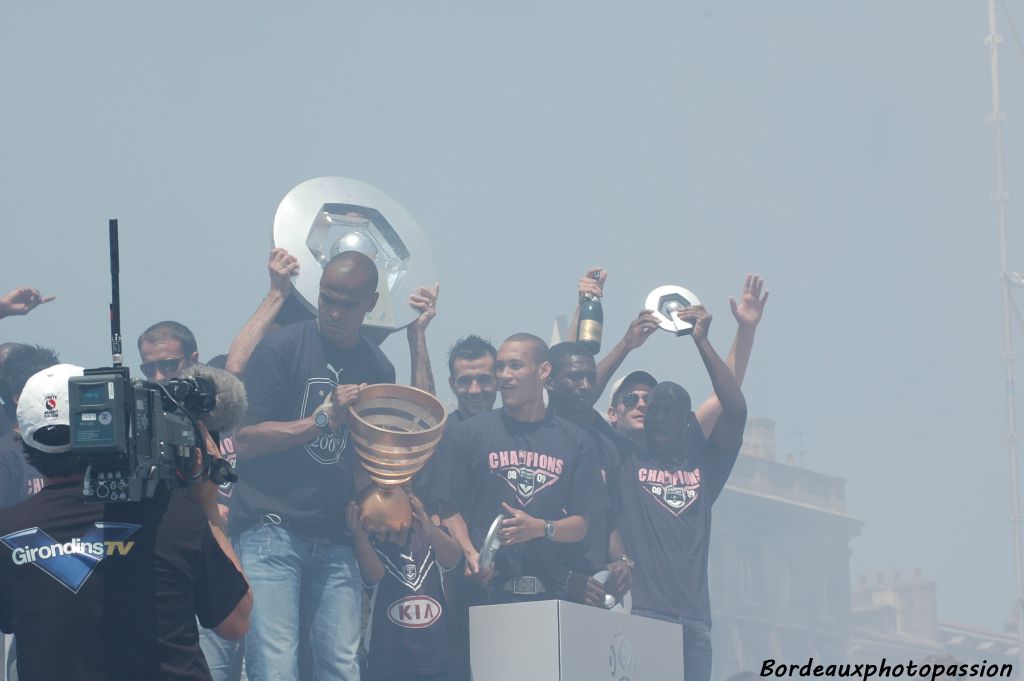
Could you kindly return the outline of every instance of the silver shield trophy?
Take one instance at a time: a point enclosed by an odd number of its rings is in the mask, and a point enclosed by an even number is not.
[[[645,302],[645,309],[653,310],[654,316],[658,318],[660,328],[680,336],[691,334],[693,330],[693,325],[678,318],[677,312],[690,306],[702,305],[694,293],[683,287],[674,285],[665,285],[654,289],[648,296]]]
[[[299,260],[300,274],[292,279],[297,299],[308,312],[316,315],[320,276],[323,268],[336,254],[347,251],[360,251],[375,261],[379,272],[378,303],[365,317],[364,326],[377,328],[386,334],[406,326],[420,314],[408,305],[408,299],[421,286],[431,286],[436,280],[433,258],[425,235],[416,220],[393,198],[378,188],[361,181],[342,177],[321,177],[305,181],[291,190],[279,204],[273,227],[273,244],[286,249]]]

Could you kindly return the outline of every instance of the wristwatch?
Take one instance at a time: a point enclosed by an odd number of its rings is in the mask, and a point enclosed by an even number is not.
[[[618,559],[624,562],[631,571],[634,568],[635,564],[633,560],[626,554],[622,554]]]
[[[314,411],[314,425],[320,429],[323,434],[332,436],[333,432],[330,426],[330,420],[328,410],[324,408],[327,405],[322,405]]]
[[[544,534],[545,538],[549,539],[553,539],[556,533],[556,527],[552,521],[545,521],[544,526]]]

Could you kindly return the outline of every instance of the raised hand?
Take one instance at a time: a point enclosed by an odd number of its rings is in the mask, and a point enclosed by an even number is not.
[[[693,329],[692,336],[695,343],[700,343],[706,340],[708,332],[712,319],[711,314],[702,306],[690,306],[677,311],[678,318],[693,325]]]
[[[283,248],[273,248],[270,253],[268,267],[272,289],[287,295],[291,290],[291,276],[298,274],[300,268],[298,260]]]
[[[633,320],[632,320],[622,341],[625,347],[631,351],[641,346],[659,327],[659,320],[651,310],[644,310]]]
[[[348,417],[348,407],[358,401],[360,391],[368,385],[366,383],[357,385],[352,384],[335,386],[334,391],[331,397],[331,403],[330,426],[335,429],[340,428],[343,424],[347,423]]]
[[[20,287],[0,298],[0,318],[11,316],[26,315],[38,306],[55,300],[55,296],[43,297],[37,289],[25,287]]]
[[[758,324],[763,314],[764,307],[769,295],[768,291],[763,291],[764,281],[758,274],[748,274],[745,279],[743,291],[738,302],[730,297],[730,304],[733,315],[740,326],[748,326],[753,327]]]
[[[586,295],[600,299],[603,295],[603,287],[607,274],[602,268],[597,267],[588,269],[586,274],[579,280],[579,299],[581,303]],[[594,278],[595,273],[598,277]]]
[[[436,315],[437,309],[436,305],[439,292],[439,283],[436,283],[432,288],[420,287],[417,292],[411,295],[409,301],[410,306],[420,311],[419,315],[411,324],[409,328],[423,332]]]

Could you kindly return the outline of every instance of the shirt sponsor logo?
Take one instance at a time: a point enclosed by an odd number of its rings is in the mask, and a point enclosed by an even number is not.
[[[638,480],[643,488],[664,508],[677,517],[695,503],[699,497],[700,485],[700,469],[689,471],[684,470],[670,471],[660,469],[638,468]]]
[[[56,541],[38,527],[23,530],[0,537],[0,541],[10,549],[12,562],[17,566],[32,565],[46,573],[72,592],[77,593],[102,560],[127,556],[136,542],[124,541],[142,526],[135,524],[123,523],[95,522],[93,527],[86,531],[82,537],[74,538],[62,543]]]
[[[534,496],[542,490],[553,485],[559,480],[564,468],[564,460],[558,457],[520,450],[492,452],[488,455],[488,468],[503,478],[516,493],[519,502],[524,506],[528,505]]]
[[[426,595],[414,595],[405,597],[394,602],[389,608],[387,614],[390,621],[398,626],[415,629],[426,628],[432,625],[441,617],[442,609],[438,601]]]

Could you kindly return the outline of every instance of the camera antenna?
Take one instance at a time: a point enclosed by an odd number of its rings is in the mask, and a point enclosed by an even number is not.
[[[109,247],[111,282],[112,290],[110,308],[111,338],[112,366],[118,368],[123,367],[123,358],[120,322],[119,274],[118,219],[109,219]]]

